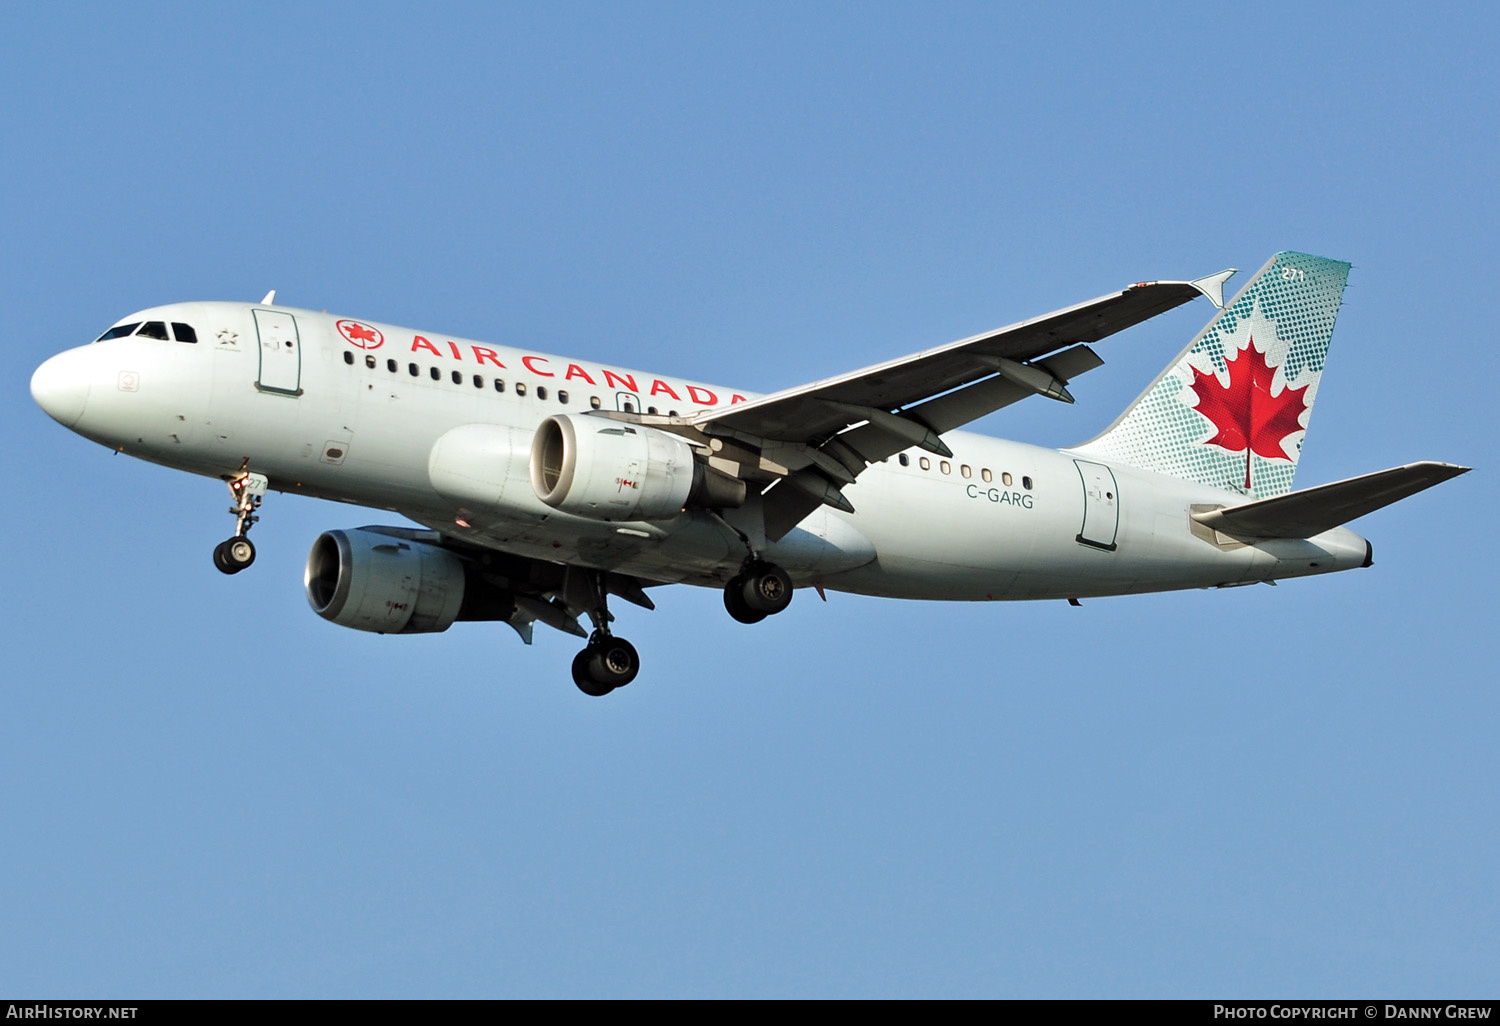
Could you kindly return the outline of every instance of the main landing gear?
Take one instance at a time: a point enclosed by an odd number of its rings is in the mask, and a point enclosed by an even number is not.
[[[793,588],[789,575],[779,566],[753,558],[746,561],[739,574],[726,583],[724,591],[724,604],[731,617],[741,623],[750,624],[756,623],[787,608],[792,598]]]
[[[586,695],[601,697],[632,682],[640,670],[640,658],[634,646],[629,642],[603,631],[595,631],[587,647],[576,655],[572,664],[572,674],[576,685]]]
[[[794,595],[791,578],[783,568],[760,558],[756,543],[746,533],[719,514],[714,514],[723,527],[734,534],[749,552],[738,573],[725,584],[723,599],[726,609],[732,618],[741,623],[753,624],[786,609]]]
[[[248,457],[237,473],[228,479],[227,483],[235,503],[228,511],[236,516],[236,527],[234,536],[216,546],[213,553],[214,565],[223,573],[233,575],[249,567],[255,560],[255,548],[247,536],[249,529],[259,518],[257,513],[268,487],[268,480],[264,475],[248,472]]]
[[[583,693],[592,697],[601,697],[632,682],[640,671],[640,657],[631,643],[612,634],[608,625],[613,619],[607,608],[607,591],[604,572],[591,572],[589,576],[590,606],[587,611],[595,627],[586,647],[576,655],[572,663],[572,673],[575,684]]]

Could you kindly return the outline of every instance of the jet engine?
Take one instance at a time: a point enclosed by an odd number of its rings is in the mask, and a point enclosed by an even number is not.
[[[746,482],[714,470],[695,458],[691,444],[677,434],[597,416],[553,415],[542,423],[533,440],[530,461],[531,483],[537,495],[546,505],[578,516],[607,521],[669,519],[689,508],[719,509],[742,506],[746,495]]]
[[[321,616],[339,625],[367,631],[390,634],[443,632],[459,617],[465,594],[465,572],[462,560],[441,548],[364,529],[328,531],[318,537],[311,550],[303,580],[311,607]]]

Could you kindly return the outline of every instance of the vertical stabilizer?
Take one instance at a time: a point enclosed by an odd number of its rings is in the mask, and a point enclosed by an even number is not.
[[[1347,262],[1285,251],[1273,257],[1177,358],[1105,432],[1078,448],[1081,453],[1252,496],[1272,497],[1290,491],[1350,266]]]

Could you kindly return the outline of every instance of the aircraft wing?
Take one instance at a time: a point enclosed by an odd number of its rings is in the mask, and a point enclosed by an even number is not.
[[[466,607],[458,619],[477,619],[507,622],[529,646],[533,637],[533,625],[538,622],[562,632],[586,639],[590,634],[580,623],[592,604],[590,574],[598,575],[598,583],[608,594],[650,610],[656,607],[644,589],[655,582],[611,571],[602,573],[563,563],[540,560],[481,546],[445,533],[446,520],[425,529],[371,525],[358,530],[442,548],[462,560],[469,567],[466,576],[483,583],[492,601],[473,608]]]
[[[774,487],[765,493],[767,535],[779,539],[821,503],[853,511],[838,486],[851,483],[865,466],[915,445],[941,455],[951,455],[939,435],[1035,393],[1071,403],[1067,381],[1103,363],[1088,345],[1205,294],[1222,306],[1222,284],[1232,271],[1193,281],[1146,282],[1052,313],[833,378],[771,394],[746,403],[712,409],[689,419],[693,428],[719,442],[718,456],[710,462],[724,472]]]

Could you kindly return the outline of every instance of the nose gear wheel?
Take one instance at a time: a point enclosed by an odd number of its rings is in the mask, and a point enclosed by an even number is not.
[[[214,548],[213,558],[214,564],[221,572],[232,575],[249,567],[254,561],[256,553],[254,546],[247,537],[235,537],[222,542]]]
[[[213,552],[214,565],[223,573],[233,575],[249,567],[255,560],[255,548],[247,536],[249,530],[259,519],[258,511],[269,484],[267,476],[248,471],[248,456],[242,463],[238,472],[228,478],[227,485],[235,502],[228,512],[236,516],[236,527],[234,536],[218,545]]]

